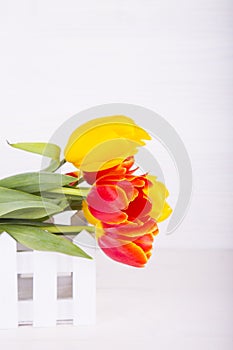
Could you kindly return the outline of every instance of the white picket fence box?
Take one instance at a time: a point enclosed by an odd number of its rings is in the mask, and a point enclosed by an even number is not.
[[[48,327],[60,324],[87,325],[95,323],[96,305],[96,282],[95,259],[91,260],[77,257],[72,257],[57,253],[53,253],[33,251],[17,251],[17,243],[7,234],[3,232],[0,236],[0,329],[6,329],[18,327],[20,325],[32,325],[35,327]],[[95,256],[95,248],[83,249],[94,258]],[[80,234],[88,235],[85,231]]]

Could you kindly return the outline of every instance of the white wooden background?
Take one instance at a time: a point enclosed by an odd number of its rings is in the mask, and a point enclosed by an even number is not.
[[[190,212],[182,226],[175,235],[161,239],[160,245],[167,247],[216,247],[233,248],[232,227],[232,144],[231,140],[232,118],[232,2],[228,0],[174,0],[126,0],[89,0],[85,1],[69,0],[40,0],[0,1],[0,45],[1,137],[0,142],[1,162],[0,175],[2,176],[20,171],[35,169],[40,165],[39,159],[10,149],[5,142],[6,138],[12,142],[37,140],[46,141],[65,120],[83,109],[99,104],[113,102],[135,103],[152,109],[167,119],[176,129],[185,142],[192,161],[194,173],[194,195]],[[173,186],[168,176],[167,180],[171,190]]]
[[[113,277],[116,284],[114,288],[100,292],[100,328],[78,333],[71,331],[48,333],[32,333],[32,343],[24,341],[27,333],[5,334],[2,341],[4,349],[31,346],[40,334],[42,339],[37,348],[41,350],[41,345],[56,344],[57,349],[64,348],[69,333],[69,349],[76,349],[80,342],[84,349],[100,343],[103,350],[110,345],[101,340],[108,334],[108,341],[124,348],[124,344],[134,345],[141,349],[154,343],[161,349],[177,348],[182,349],[232,349],[232,339],[230,327],[233,318],[228,314],[231,309],[232,282],[231,261],[225,255],[225,250],[216,255],[210,252],[201,259],[200,253],[181,251],[180,248],[223,249],[233,248],[232,227],[232,196],[233,192],[232,173],[232,25],[233,3],[229,0],[88,0],[21,0],[0,1],[0,95],[1,137],[0,141],[1,163],[0,176],[39,167],[40,161],[30,155],[23,155],[8,148],[4,139],[12,141],[47,140],[65,120],[79,111],[97,104],[116,102],[134,103],[148,107],[165,117],[176,129],[185,142],[192,161],[194,173],[194,192],[192,204],[188,215],[176,234],[159,238],[158,248],[172,248],[178,255],[165,254],[163,264],[155,253],[149,274],[138,273],[133,285],[134,295],[132,300],[132,289],[124,291],[131,275],[127,275],[122,285],[122,267],[101,259],[99,263],[99,283],[107,288],[107,266],[114,267]],[[140,302],[139,321],[136,316],[134,304]],[[109,302],[107,310],[105,301],[108,296]],[[114,298],[122,305],[112,303]],[[192,263],[189,255],[194,253]],[[181,287],[183,295],[178,296]],[[155,333],[155,323],[159,332]],[[117,331],[123,338],[117,337]],[[151,297],[147,298],[147,290]],[[171,270],[174,265],[177,269]]]

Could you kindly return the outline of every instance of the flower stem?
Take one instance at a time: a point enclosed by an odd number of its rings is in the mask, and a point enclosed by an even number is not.
[[[53,193],[64,194],[77,196],[86,197],[90,189],[86,187],[73,188],[65,187],[61,187],[63,188],[59,188],[53,189],[47,192]]]
[[[85,230],[90,233],[94,233],[95,231],[95,227],[93,226],[84,226],[86,225],[80,226],[75,226],[57,225],[52,226],[48,225],[50,226],[43,226],[43,229],[48,231],[52,233],[60,233],[58,232],[67,233],[73,233],[77,234],[83,230]]]
[[[66,162],[66,160],[64,159],[62,159],[59,164],[58,164],[56,168],[53,169],[53,172],[57,171],[57,170],[63,166]]]

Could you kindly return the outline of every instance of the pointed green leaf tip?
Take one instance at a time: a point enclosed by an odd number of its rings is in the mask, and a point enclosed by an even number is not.
[[[24,142],[26,143],[10,143],[7,141],[10,146],[33,153],[41,155],[58,161],[60,159],[60,155],[61,151],[60,147],[55,144],[49,143],[35,142],[37,143]]]
[[[33,143],[28,142],[22,143],[16,143],[12,144],[7,141],[10,146],[29,152],[41,155],[42,156],[50,158],[51,160],[50,164],[43,170],[53,172],[57,169],[65,162],[63,161],[60,162],[60,156],[61,150],[59,146],[55,144],[49,143],[43,143],[39,142]]]
[[[1,226],[1,230],[3,229],[18,242],[26,246],[31,249],[35,250],[44,251],[49,251],[61,253],[72,256],[80,257],[89,259],[93,259],[88,255],[83,250],[67,239],[61,236],[54,234],[48,232],[38,227],[34,227],[25,225],[3,224]]]

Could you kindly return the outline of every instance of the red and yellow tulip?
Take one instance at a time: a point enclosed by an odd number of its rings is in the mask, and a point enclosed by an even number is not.
[[[156,177],[150,178],[146,175],[135,175],[136,169],[130,170],[134,163],[134,157],[129,157],[120,164],[112,168],[93,173],[84,173],[85,180],[93,185],[86,199],[83,203],[83,210],[87,220],[96,226],[96,234],[100,248],[112,259],[125,264],[137,267],[143,267],[147,262],[151,255],[152,246],[154,237],[158,232],[157,221],[163,220],[170,215],[171,209],[165,201],[165,199],[168,194],[164,185],[156,181]]]

